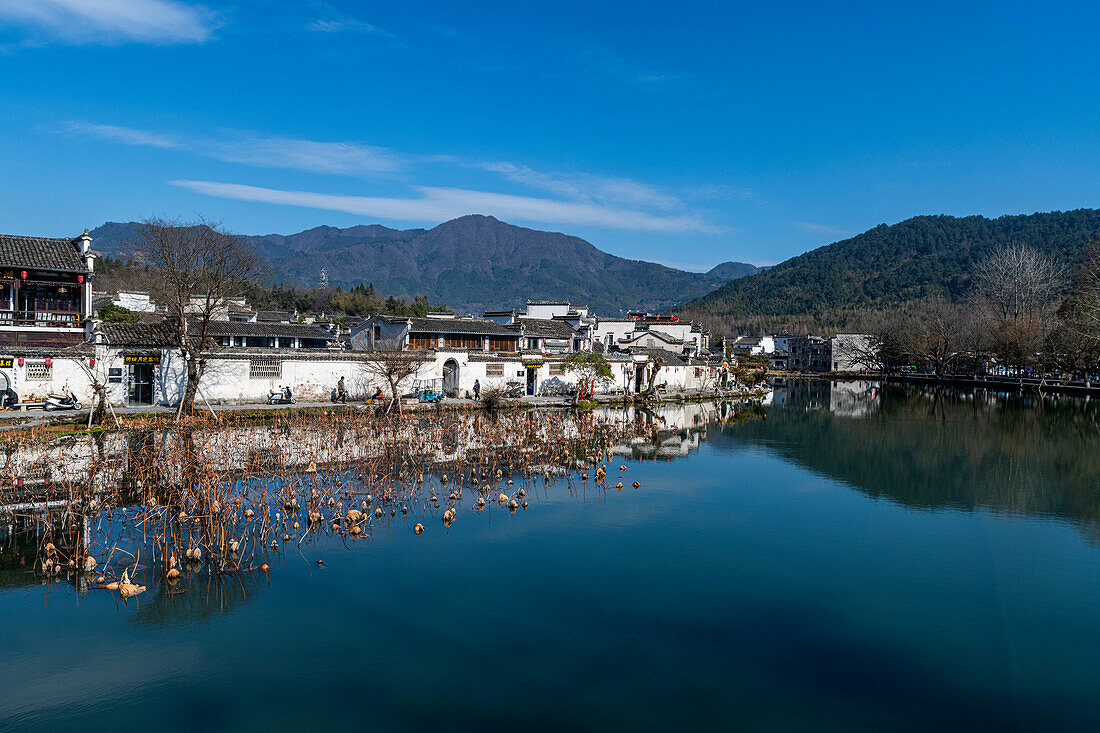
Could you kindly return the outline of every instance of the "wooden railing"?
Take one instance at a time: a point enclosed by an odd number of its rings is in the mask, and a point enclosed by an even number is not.
[[[63,311],[20,311],[0,310],[0,325],[55,327],[80,327],[83,319],[81,312]]]

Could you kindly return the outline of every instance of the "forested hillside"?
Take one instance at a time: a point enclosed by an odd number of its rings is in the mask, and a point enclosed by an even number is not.
[[[1077,264],[1086,245],[1100,238],[1100,210],[1083,209],[988,219],[984,217],[919,216],[891,226],[882,225],[850,239],[830,244],[789,260],[754,276],[730,282],[707,295],[687,303],[679,310],[744,334],[789,329],[795,332],[856,328],[881,311],[900,309],[929,298],[941,297],[956,302],[969,296],[974,266],[1001,244],[1016,243],[1029,245],[1068,264]]]
[[[469,215],[426,229],[397,230],[373,224],[342,229],[324,225],[292,235],[246,236],[269,263],[270,282],[298,288],[317,286],[323,269],[329,284],[349,289],[372,283],[377,292],[407,298],[423,296],[434,302],[444,302],[459,311],[479,313],[482,309],[522,307],[527,300],[563,300],[590,306],[594,312],[613,316],[630,309],[661,310],[707,293],[731,279],[756,272],[759,268],[747,263],[725,262],[705,273],[683,271],[655,263],[613,256],[577,237],[514,226],[487,216]],[[125,255],[123,244],[134,236],[136,223],[108,223],[91,232],[95,251],[114,257]]]

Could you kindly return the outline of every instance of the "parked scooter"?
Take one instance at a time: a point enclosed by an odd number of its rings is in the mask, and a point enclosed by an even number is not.
[[[270,390],[267,404],[294,404],[294,400],[291,389],[288,385],[281,390]]]
[[[61,392],[48,394],[43,405],[43,410],[78,410],[82,409],[82,403],[78,401],[76,397],[66,384]]]

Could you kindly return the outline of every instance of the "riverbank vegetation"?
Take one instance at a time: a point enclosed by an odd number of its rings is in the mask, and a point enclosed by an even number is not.
[[[1100,245],[1093,245],[1076,268],[1025,245],[1004,246],[976,265],[972,277],[975,286],[967,301],[929,300],[910,310],[882,314],[868,326],[873,340],[860,356],[865,365],[893,374],[912,369],[938,376],[963,374],[1064,375],[1076,378],[1095,378],[1100,372]]]
[[[558,411],[435,412],[394,419],[363,410],[307,415],[275,413],[265,422],[227,414],[219,424],[191,420],[175,426],[164,418],[146,418],[122,432],[58,436],[23,434],[9,441],[5,462],[0,469],[0,509],[8,523],[30,525],[38,542],[33,569],[45,578],[63,578],[130,596],[150,586],[184,587],[195,578],[264,572],[287,552],[302,552],[324,534],[350,544],[380,530],[406,529],[416,534],[447,528],[467,512],[522,511],[547,487],[561,482],[569,491],[622,489],[608,478],[612,446],[655,437],[658,426],[642,413],[605,416]]]

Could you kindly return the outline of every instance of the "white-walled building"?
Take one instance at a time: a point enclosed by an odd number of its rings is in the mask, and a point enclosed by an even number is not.
[[[727,343],[733,354],[744,355],[771,355],[776,349],[776,344],[775,339],[771,336],[741,336]]]

